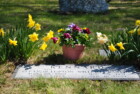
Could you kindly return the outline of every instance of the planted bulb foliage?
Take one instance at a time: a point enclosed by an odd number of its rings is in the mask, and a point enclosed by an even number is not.
[[[40,37],[39,32],[41,32],[41,26],[40,24],[35,22],[33,19],[32,15],[29,14],[28,16],[27,23],[26,25],[22,24],[23,25],[18,26],[15,28],[7,30],[2,28],[0,30],[0,62],[4,62],[8,60],[26,60],[30,57],[31,57],[32,54],[36,52],[35,51],[39,50],[43,50],[44,51],[47,47],[47,43],[51,38],[53,35],[53,31],[51,31],[51,36],[50,33],[47,34],[49,37],[46,42],[45,38],[43,41],[43,37],[45,37],[46,36],[41,36]]]
[[[103,47],[107,54],[108,58],[112,61],[116,61],[118,60],[123,62],[128,63],[132,61],[134,64],[136,61],[137,65],[139,61],[140,63],[140,20],[137,20],[135,23],[136,27],[133,29],[128,30],[130,31],[121,31],[114,34],[116,35],[112,34],[112,35],[109,39],[109,41],[105,42],[104,40],[104,44],[102,41],[102,43],[98,42],[98,43],[102,44]],[[103,35],[102,33],[97,33],[97,37],[98,41],[100,41],[100,37],[104,36]]]

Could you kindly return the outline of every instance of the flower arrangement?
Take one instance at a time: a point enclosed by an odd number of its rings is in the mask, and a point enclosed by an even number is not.
[[[68,25],[68,27],[64,29],[65,28],[62,28],[57,31],[58,33],[58,37],[53,37],[52,39],[54,43],[59,43],[61,47],[62,46],[64,45],[68,46],[72,46],[73,47],[77,44],[81,45],[90,46],[91,44],[91,42],[90,42],[92,38],[88,35],[92,32],[88,29],[90,28],[81,28],[75,24],[71,23],[73,24]]]
[[[81,28],[75,24],[71,23],[73,24],[68,25],[68,27],[64,29],[65,28],[62,28],[57,31],[58,32],[57,36],[58,35],[57,37],[53,37],[52,39],[54,43],[56,43],[60,44],[61,47],[62,45],[63,56],[68,59],[71,60],[77,60],[81,58],[83,56],[84,48],[88,46],[91,46],[92,43],[91,42],[92,38],[89,36],[91,32],[89,29],[90,28]]]
[[[109,59],[113,62],[114,61],[119,60],[123,62],[126,62],[126,60],[129,64],[129,61],[135,63],[140,62],[140,20],[136,20],[135,25],[137,26],[133,29],[128,31],[125,31],[117,32],[117,34],[111,36],[110,41],[106,41],[108,40],[106,36],[101,33],[97,33],[97,38],[99,43],[103,45],[103,47],[107,54]]]
[[[17,60],[15,61],[20,60],[21,61],[25,60],[24,61],[26,60],[34,53],[39,49],[41,50],[45,50],[47,48],[47,44],[46,44],[48,41],[49,40],[53,37],[53,31],[51,31],[46,35],[42,37],[39,33],[41,30],[41,26],[40,24],[35,22],[32,17],[32,15],[28,14],[27,25],[21,24],[23,25],[17,26],[15,27],[17,28],[10,29],[8,30],[1,28],[0,31],[0,62],[4,62],[8,60]]]

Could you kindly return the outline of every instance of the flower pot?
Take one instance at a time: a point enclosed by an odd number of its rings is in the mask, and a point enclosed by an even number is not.
[[[83,52],[85,48],[85,46],[83,45],[75,45],[75,47],[69,46],[65,46],[65,44],[62,48],[63,52],[63,56],[67,58],[68,59],[73,60],[77,60],[81,58],[83,54]]]

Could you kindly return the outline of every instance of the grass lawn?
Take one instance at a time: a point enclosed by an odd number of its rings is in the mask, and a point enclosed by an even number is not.
[[[18,24],[21,24],[26,21],[27,15],[28,13],[32,14],[34,19],[42,25],[42,31],[39,33],[44,33],[49,31],[50,29],[56,32],[59,28],[65,27],[69,24],[73,22],[81,27],[87,27],[91,29],[93,37],[94,39],[95,37],[95,32],[100,32],[104,33],[108,35],[111,33],[115,33],[116,32],[120,29],[128,28],[133,28],[134,26],[135,20],[140,19],[140,2],[112,2],[110,5],[109,11],[107,13],[97,14],[80,13],[72,14],[73,13],[67,14],[61,14],[59,11],[58,1],[56,0],[4,0],[0,0],[0,27],[6,28],[10,28],[13,27]],[[1,64],[0,67],[1,71],[0,72],[0,94],[140,94],[140,82],[138,81],[122,81],[124,82],[116,81],[101,81],[81,80],[71,80],[49,79],[45,79],[41,78],[39,79],[25,80],[13,79],[12,80],[11,75],[15,67],[11,61],[11,63],[7,62],[9,63]],[[74,62],[66,60],[67,59],[62,58],[62,54],[61,47],[58,46],[51,43],[48,44],[48,49],[44,52],[39,52],[29,59],[28,63],[42,63],[50,64],[80,63],[106,63],[106,58],[102,57],[98,55],[98,50],[101,46],[96,43],[97,42],[93,42],[93,47],[91,48],[86,48],[85,54],[83,58],[79,60]]]

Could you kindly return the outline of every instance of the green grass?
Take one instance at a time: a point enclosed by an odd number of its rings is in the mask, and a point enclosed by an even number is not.
[[[0,0],[0,27],[6,28],[10,28],[16,26],[17,24],[21,24],[26,20],[28,12],[29,14],[30,12],[33,16],[34,20],[42,24],[43,30],[40,32],[48,32],[50,29],[55,31],[56,32],[58,28],[64,27],[68,24],[72,22],[82,27],[89,27],[93,33],[92,35],[94,39],[95,37],[95,32],[100,32],[105,33],[109,35],[111,32],[116,33],[118,28],[133,28],[135,21],[135,20],[140,19],[140,3],[130,2],[113,2],[110,4],[110,8],[108,12],[106,13],[95,14],[87,13],[80,13],[72,14],[74,13],[66,14],[61,14],[59,11],[58,1],[56,0]],[[0,65],[0,94],[140,94],[140,88],[139,90],[140,85],[139,81],[102,81],[80,80],[76,80],[44,79],[43,78],[37,79],[24,80],[14,79],[11,78],[11,75],[15,67],[12,63],[6,63]],[[85,55],[83,58],[77,61],[70,61],[63,58],[61,49],[62,48],[57,45],[54,46],[52,43],[49,43],[47,50],[44,52],[39,52],[34,55],[31,59],[29,59],[28,63],[39,63],[54,64],[77,63],[106,63],[106,58],[99,56],[98,55],[98,50],[100,46],[95,43],[97,42],[93,42],[93,47],[91,48],[86,48]]]
[[[43,78],[33,79],[12,79],[11,76],[13,74],[11,74],[14,68],[12,63],[7,63],[9,64],[4,64],[4,65],[0,67],[1,70],[0,75],[0,94],[140,94],[140,88],[139,90],[140,85],[140,81],[112,81],[108,80],[100,81],[84,80],[79,80],[61,79],[47,79]]]
[[[72,22],[82,27],[87,27],[91,29],[93,38],[95,38],[95,32],[101,32],[109,35],[111,32],[116,33],[118,28],[125,28],[130,27],[128,28],[133,28],[135,21],[135,20],[139,19],[140,15],[138,11],[140,11],[140,3],[130,2],[126,3],[118,2],[113,2],[110,4],[110,8],[108,12],[106,13],[95,14],[87,13],[78,13],[62,14],[59,12],[59,8],[58,1],[56,0],[19,0],[17,3],[16,0],[6,0],[8,1],[1,0],[0,3],[0,8],[1,12],[0,17],[0,27],[7,28],[13,27],[18,24],[22,24],[26,20],[28,12],[32,14],[35,21],[41,23],[42,25],[42,31],[40,32],[48,32],[50,29],[56,32],[59,28],[65,27]],[[54,46],[51,42],[46,51],[46,52],[41,53],[43,52],[37,53],[38,54],[34,57],[34,61],[32,60],[33,62],[41,61],[44,63],[48,63],[53,62],[51,63],[56,63],[56,61],[59,63],[65,63],[66,60],[61,56],[62,52],[60,46],[56,45]],[[93,47],[89,49],[89,48],[86,49],[84,58],[79,61],[75,62],[77,63],[81,62],[88,63],[96,63],[102,61],[104,61],[105,58],[98,56],[98,50],[101,46],[99,45],[95,42],[93,42]],[[53,60],[48,57],[55,57],[58,59],[53,61]],[[47,59],[47,62],[42,60]],[[42,59],[40,55],[44,57]],[[53,45],[53,49],[52,46],[52,44]],[[58,58],[60,57],[61,59]]]

